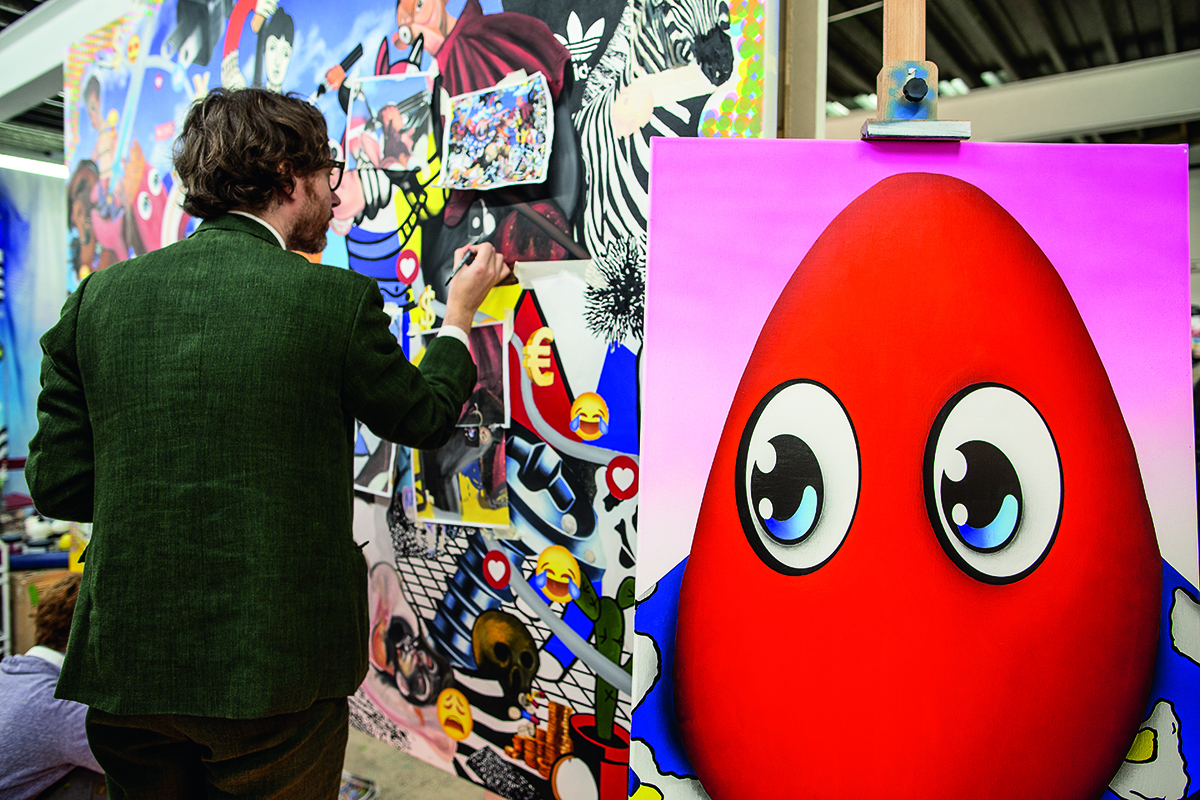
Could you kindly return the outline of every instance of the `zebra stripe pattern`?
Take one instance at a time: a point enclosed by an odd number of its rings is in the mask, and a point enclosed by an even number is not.
[[[687,107],[675,101],[656,106],[648,123],[631,136],[618,136],[613,128],[612,115],[619,93],[639,76],[650,75],[697,62],[696,43],[724,37],[725,53],[712,64],[700,61],[705,74],[722,84],[732,71],[732,50],[728,40],[729,16],[726,0],[629,0],[606,49],[588,77],[579,111],[574,116],[584,164],[586,198],[583,215],[583,239],[591,255],[603,259],[613,241],[634,239],[644,252],[647,221],[650,143],[651,136],[696,136],[698,124]]]

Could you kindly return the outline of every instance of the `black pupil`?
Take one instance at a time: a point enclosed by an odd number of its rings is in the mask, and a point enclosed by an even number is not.
[[[782,522],[790,520],[800,507],[806,487],[812,487],[816,496],[816,507],[812,519],[819,519],[824,493],[823,480],[818,460],[809,446],[800,438],[787,434],[780,434],[769,440],[776,452],[776,464],[770,472],[763,472],[755,462],[750,483],[750,493],[754,512],[760,519]],[[793,531],[784,526],[779,529],[768,522],[767,526],[773,537],[781,541],[796,541],[807,533],[810,526],[806,526],[804,531]],[[769,500],[771,508],[769,516],[765,519],[761,509],[763,499]]]
[[[1002,451],[988,442],[975,440],[962,444],[956,449],[966,458],[967,472],[961,481],[952,481],[945,473],[941,477],[941,502],[943,515],[959,530],[960,537],[977,550],[995,549],[1005,543],[1014,531],[1019,527],[1021,510],[1023,506],[1020,482],[1012,463]],[[976,531],[983,531],[999,518],[1005,499],[1010,496],[1016,501],[1017,515],[1008,531],[990,536],[977,534],[962,529],[963,524]],[[966,523],[956,523],[953,512],[959,504],[967,510]]]

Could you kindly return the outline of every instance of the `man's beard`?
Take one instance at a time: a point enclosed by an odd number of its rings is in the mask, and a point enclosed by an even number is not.
[[[302,181],[305,202],[288,240],[288,249],[304,253],[321,253],[326,245],[326,234],[331,217],[329,210],[318,200],[308,181]]]

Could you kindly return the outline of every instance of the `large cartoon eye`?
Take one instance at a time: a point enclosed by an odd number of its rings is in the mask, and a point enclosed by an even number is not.
[[[1062,476],[1058,451],[1045,420],[1026,398],[1009,388],[993,384],[981,384],[964,389],[948,402],[936,419],[928,441],[924,463],[924,478],[927,509],[935,531],[948,556],[967,574],[985,583],[1002,584],[1014,582],[1031,573],[1046,556],[1058,529],[1062,506]]]
[[[149,221],[152,213],[152,208],[150,198],[147,192],[143,191],[138,193],[136,201],[137,207],[137,212],[143,221]]]
[[[768,566],[783,574],[798,575],[816,570],[834,555],[844,540],[856,511],[860,478],[860,464],[856,436],[844,406],[827,388],[815,382],[798,380],[781,383],[763,398],[753,412],[742,435],[737,458],[735,489],[740,520],[749,543]]]
[[[406,25],[400,25],[398,28],[398,37],[403,45],[411,45],[413,38],[412,29]]]
[[[152,167],[147,167],[147,187],[151,196],[157,196],[161,194],[163,187],[162,179],[158,171]]]

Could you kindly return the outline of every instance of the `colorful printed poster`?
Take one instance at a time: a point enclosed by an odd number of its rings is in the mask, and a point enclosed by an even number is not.
[[[451,98],[444,137],[443,151],[446,155],[446,167],[439,185],[454,189],[495,189],[511,185],[543,182],[546,178],[554,132],[550,92],[544,75],[537,73],[525,80]]]
[[[474,324],[468,335],[468,346],[476,365],[478,378],[470,396],[464,404],[451,442],[435,450],[414,450],[412,455],[416,497],[416,519],[453,524],[503,527],[508,525],[504,435],[509,423],[509,402],[505,352],[511,323],[498,322]],[[409,347],[414,363],[419,363],[428,344],[439,330],[413,332]]]
[[[1200,753],[1200,629],[1188,318],[1187,160],[1185,147],[792,141],[720,143],[660,140],[654,149],[642,416],[641,507],[631,767],[632,797],[837,798],[1187,797],[1194,793]],[[697,215],[695,198],[733,162],[740,178]],[[696,274],[697,255],[718,266],[726,288],[717,292]],[[721,646],[733,638],[744,669],[733,669]]]
[[[346,137],[346,169],[375,168],[392,172],[418,171],[427,167],[432,131],[432,89],[435,75],[416,73],[397,76],[380,76],[347,82],[351,102]]]

